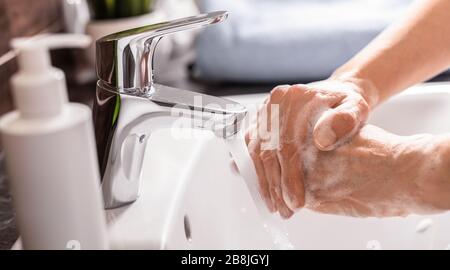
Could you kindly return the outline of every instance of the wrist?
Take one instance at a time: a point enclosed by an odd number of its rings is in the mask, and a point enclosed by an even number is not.
[[[330,80],[340,81],[341,83],[351,84],[356,91],[362,96],[369,106],[370,110],[371,110],[378,105],[379,101],[380,92],[372,81],[369,79],[358,76],[356,72],[342,72],[338,70],[331,75]]]
[[[409,182],[403,187],[406,191],[405,198],[409,198],[409,212],[417,214],[430,214],[450,210],[450,138],[442,136],[435,136],[426,134],[403,137],[402,147],[396,146],[397,150],[401,149],[398,155],[397,171],[401,172],[403,181]]]
[[[365,153],[360,161],[366,164],[366,172],[376,184],[378,192],[373,193],[370,204],[380,216],[392,216],[413,214],[428,214],[445,210],[445,203],[450,204],[450,184],[445,188],[444,181],[450,173],[450,139],[447,145],[443,144],[438,136],[424,134],[409,136],[398,136],[369,125],[360,131],[359,142],[351,147],[359,149],[363,148]]]
[[[450,138],[447,134],[442,136],[434,136],[433,142],[430,145],[428,151],[426,151],[427,159],[424,165],[426,172],[424,176],[420,188],[422,191],[422,200],[424,205],[428,205],[431,210],[436,211],[445,211],[450,210]]]

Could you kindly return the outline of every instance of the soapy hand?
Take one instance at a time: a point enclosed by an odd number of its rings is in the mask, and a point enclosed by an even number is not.
[[[361,217],[374,216],[378,217],[403,216],[410,214],[430,214],[450,209],[450,189],[448,157],[449,136],[434,136],[427,134],[422,134],[411,136],[398,136],[371,125],[365,125],[350,143],[329,152],[319,151],[311,154],[310,166],[305,169],[305,207],[315,211],[326,213]]]
[[[305,202],[305,172],[312,162],[310,154],[318,149],[328,151],[335,149],[350,139],[356,134],[367,118],[370,106],[376,103],[376,98],[373,92],[369,92],[356,82],[335,80],[328,80],[306,85],[280,86],[275,88],[258,113],[258,118],[254,127],[250,128],[246,136],[246,141],[258,174],[261,194],[270,210],[274,212],[278,211],[284,219],[290,217],[294,211],[304,206]]]
[[[411,136],[398,136],[371,125],[363,126],[353,138],[332,151],[320,151],[314,143],[314,133],[320,120],[332,109],[333,97],[313,89],[308,86],[283,86],[275,89],[260,111],[256,129],[252,128],[247,135],[246,140],[258,174],[262,196],[272,212],[278,211],[285,218],[290,217],[296,209],[303,207],[319,212],[360,217],[371,216],[383,217],[392,216],[402,216],[410,214],[430,214],[450,209],[450,170],[450,136],[446,135],[435,136],[427,134],[422,134]],[[266,121],[271,124],[268,128],[269,132],[264,132]],[[280,119],[279,128],[275,128],[276,119]],[[278,114],[276,109],[272,105],[278,105]]]

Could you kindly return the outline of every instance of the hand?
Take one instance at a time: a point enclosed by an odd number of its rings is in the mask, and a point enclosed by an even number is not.
[[[313,128],[313,142],[318,149],[324,151],[330,151],[335,149],[339,146],[348,141],[356,134],[363,125],[367,119],[370,111],[378,103],[378,92],[372,84],[358,79],[352,79],[348,78],[344,80],[332,79],[312,83],[308,85],[314,90],[322,93],[330,98],[327,109],[317,120]]]
[[[428,214],[450,209],[450,189],[448,155],[448,139],[431,135],[397,136],[367,124],[351,142],[331,152],[309,152],[313,160],[308,168],[305,168],[305,208],[325,213],[363,217],[370,216],[382,217],[393,216],[404,216],[412,213],[419,214]]]
[[[350,139],[359,129],[367,118],[370,108],[376,101],[375,92],[363,89],[361,84],[354,82],[331,79],[307,85],[281,86],[275,88],[260,110],[255,126],[249,129],[246,138],[247,144],[258,174],[261,193],[269,209],[273,212],[278,211],[284,219],[290,217],[296,209],[303,207],[305,202],[304,183],[304,168],[309,166],[311,161],[309,156],[305,156],[305,148],[315,146],[321,150],[332,150]]]

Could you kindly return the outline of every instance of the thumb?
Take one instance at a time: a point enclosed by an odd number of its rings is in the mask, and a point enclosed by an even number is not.
[[[360,100],[353,100],[345,101],[340,105],[332,109],[327,110],[319,119],[316,123],[313,133],[314,143],[319,150],[328,151],[336,149],[341,144],[352,137],[357,133],[368,117],[369,109],[368,104],[362,99]]]

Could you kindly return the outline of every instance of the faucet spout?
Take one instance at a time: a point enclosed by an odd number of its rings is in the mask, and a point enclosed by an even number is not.
[[[175,120],[180,120],[180,116],[188,124],[190,128],[195,128],[208,129],[214,132],[217,136],[226,138],[233,135],[239,131],[239,125],[241,121],[245,116],[247,112],[246,107],[238,103],[226,99],[179,89],[157,84],[155,84],[155,91],[148,98],[153,102],[164,108],[168,109]]]
[[[97,86],[96,99],[94,106],[94,118],[99,162],[102,179],[102,189],[106,208],[115,208],[131,203],[138,198],[140,188],[144,157],[148,139],[154,131],[164,128],[178,127],[185,128],[196,128],[210,130],[217,136],[225,138],[233,135],[239,131],[242,121],[245,117],[247,112],[245,107],[232,101],[225,99],[173,88],[155,83],[154,92],[149,96],[139,96],[115,92],[100,81]]]

